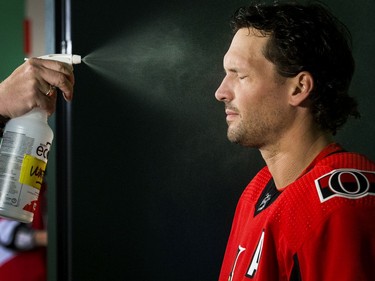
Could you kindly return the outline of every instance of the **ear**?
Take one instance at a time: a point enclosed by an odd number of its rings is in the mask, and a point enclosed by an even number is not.
[[[301,105],[304,101],[306,101],[312,90],[314,85],[314,81],[312,76],[309,72],[305,71],[303,71],[293,78],[294,83],[293,84],[294,89],[293,93],[289,96],[289,103],[293,106],[297,106]]]

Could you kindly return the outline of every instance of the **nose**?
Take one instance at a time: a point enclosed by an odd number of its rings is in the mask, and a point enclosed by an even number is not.
[[[233,95],[231,93],[226,82],[226,81],[225,77],[216,91],[215,94],[215,98],[219,101],[223,101],[223,102],[231,100]]]

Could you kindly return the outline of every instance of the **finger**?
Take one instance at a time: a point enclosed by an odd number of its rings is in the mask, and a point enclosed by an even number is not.
[[[65,99],[65,100],[69,101],[72,100],[73,96],[73,92],[74,80],[73,75],[71,76],[67,76],[58,72],[55,73],[55,74],[48,82],[61,90]]]
[[[37,107],[39,107],[45,110],[48,114],[49,115],[53,114],[54,111],[55,113],[56,106],[57,92],[56,87],[52,86],[48,86],[48,90],[44,90],[42,93],[41,98],[40,97],[37,101]]]
[[[73,98],[73,86],[69,80],[64,79],[64,80],[59,83],[54,84],[62,91],[63,96],[66,101],[71,101]]]
[[[29,63],[36,66],[40,69],[40,75],[42,79],[46,82],[59,88],[64,94],[64,98],[69,102],[73,97],[73,91],[74,81],[73,68],[71,65],[57,61],[41,59],[35,58],[31,58],[33,59],[29,59]]]
[[[73,97],[73,93],[71,89],[72,89],[72,86],[61,85],[52,85],[48,84],[42,87],[41,86],[40,93],[43,95],[48,97],[53,95],[57,95],[57,88],[61,89],[59,90],[67,89],[66,92],[62,92],[62,94],[65,100],[67,101],[71,101]],[[42,83],[45,84],[45,83],[46,82]]]
[[[48,90],[45,94],[47,97],[51,96],[56,93],[56,87],[51,85],[49,85],[49,89]]]
[[[36,63],[48,69],[63,73],[68,76],[72,75],[73,73],[73,66],[67,63],[62,62],[54,60],[43,59],[37,58],[32,58],[30,59],[32,63]]]
[[[57,95],[57,88],[61,89],[65,88],[64,87],[60,85],[61,86],[52,86],[51,84],[47,91],[42,92],[48,97],[53,95]],[[67,101],[71,101],[73,97],[73,92],[69,90],[65,92],[62,92],[63,98]]]

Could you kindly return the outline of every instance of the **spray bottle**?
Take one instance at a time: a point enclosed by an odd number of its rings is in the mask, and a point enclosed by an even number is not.
[[[52,144],[53,136],[53,131],[49,126],[47,120],[48,116],[46,111],[35,107],[33,110],[21,116],[11,119],[6,124],[0,146],[0,216],[26,223],[32,222],[44,176],[48,160],[48,155]],[[59,61],[71,64],[76,64],[81,63],[81,56],[77,55],[63,54],[50,54],[39,58]]]

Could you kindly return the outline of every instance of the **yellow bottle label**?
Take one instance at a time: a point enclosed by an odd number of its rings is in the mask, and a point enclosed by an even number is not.
[[[38,189],[41,189],[41,187],[43,180],[47,163],[31,155],[29,155],[25,154],[22,164],[19,181],[20,183],[28,185]]]

